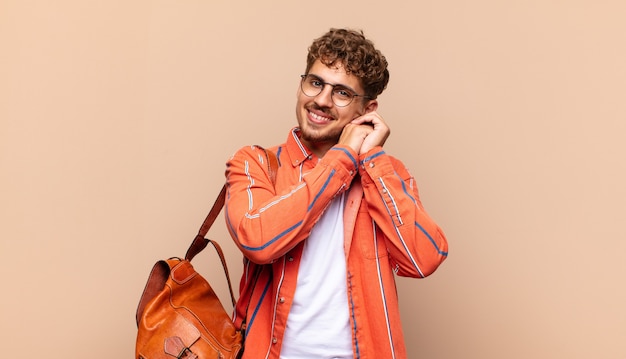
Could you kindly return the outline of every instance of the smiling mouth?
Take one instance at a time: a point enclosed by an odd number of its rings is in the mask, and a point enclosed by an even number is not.
[[[309,115],[312,120],[317,123],[327,123],[331,121],[333,119],[330,117],[326,117],[312,112],[312,111],[308,111]]]

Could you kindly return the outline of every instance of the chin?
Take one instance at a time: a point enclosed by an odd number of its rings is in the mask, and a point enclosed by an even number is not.
[[[313,129],[309,127],[301,128],[301,138],[308,142],[315,143],[319,143],[323,142],[328,143],[332,143],[334,144],[338,142],[341,132],[335,133],[338,131],[330,131],[322,129],[322,130]]]

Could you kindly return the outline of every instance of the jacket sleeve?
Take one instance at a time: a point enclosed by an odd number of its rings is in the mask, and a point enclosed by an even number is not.
[[[281,166],[278,171],[276,189],[270,181],[264,151],[255,146],[241,148],[227,163],[226,174],[228,189],[225,207],[225,218],[230,234],[244,255],[255,263],[262,264],[270,263],[285,254],[308,236],[314,224],[335,196],[348,188],[357,171],[357,155],[348,148],[334,147],[320,160],[318,164],[299,181],[292,181],[282,176],[291,178],[300,168],[286,168],[293,166],[286,159],[280,158]]]
[[[418,189],[413,178],[403,164],[398,160],[386,154],[381,147],[376,147],[367,153],[360,156],[360,163],[359,170],[369,213],[378,228],[383,234],[392,264],[396,269],[399,276],[424,277],[430,275],[448,256],[448,246],[446,237],[440,228],[425,211],[419,198]]]

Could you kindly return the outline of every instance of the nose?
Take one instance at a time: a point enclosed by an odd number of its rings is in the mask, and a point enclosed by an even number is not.
[[[325,84],[323,89],[322,90],[315,98],[315,103],[322,107],[330,107],[333,105],[332,96],[333,86],[329,84]]]

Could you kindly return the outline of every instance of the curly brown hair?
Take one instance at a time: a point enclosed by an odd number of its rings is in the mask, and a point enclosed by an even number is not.
[[[360,79],[366,96],[371,99],[376,99],[378,95],[382,93],[389,81],[389,72],[387,68],[388,64],[386,58],[380,51],[376,49],[372,41],[368,40],[364,35],[362,31],[347,29],[337,29],[331,28],[328,32],[321,37],[314,40],[308,51],[306,72],[307,74],[314,62],[318,59],[327,66],[331,66],[341,64],[348,74],[353,74]]]

